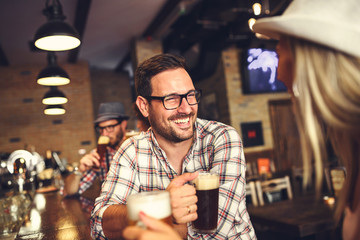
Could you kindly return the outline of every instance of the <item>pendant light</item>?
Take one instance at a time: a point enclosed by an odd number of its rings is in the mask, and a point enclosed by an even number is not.
[[[56,56],[54,52],[48,52],[48,57],[47,55],[48,62],[48,66],[42,70],[40,72],[37,78],[37,83],[41,85],[50,86],[56,86],[65,85],[71,82],[70,81],[68,74],[63,69],[58,66],[56,60]]]
[[[34,43],[37,48],[47,51],[64,51],[74,49],[80,45],[80,38],[78,32],[74,28],[64,21],[65,17],[62,11],[62,7],[59,0],[52,0],[52,5],[48,5],[51,0],[46,0],[46,7],[43,11],[43,14],[47,17],[48,21],[44,24],[36,31],[34,39]]]
[[[44,113],[44,114],[49,115],[61,115],[65,114],[66,110],[64,109],[62,105],[49,105],[45,108]]]
[[[255,2],[252,6],[253,14],[257,16],[261,14],[262,10],[262,6],[260,2],[259,1],[255,1]]]
[[[55,105],[64,104],[68,102],[68,100],[64,94],[64,93],[57,89],[59,88],[52,86],[48,92],[46,92],[42,100],[42,103],[48,105]]]

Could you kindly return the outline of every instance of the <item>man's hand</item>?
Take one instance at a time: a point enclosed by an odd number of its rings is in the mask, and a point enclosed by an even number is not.
[[[194,173],[186,173],[177,177],[173,179],[169,185],[166,190],[169,191],[170,195],[172,211],[173,218],[177,224],[184,224],[193,221],[197,219],[197,204],[196,206],[197,200],[196,191],[193,186],[185,183],[194,180],[198,175],[197,171]]]
[[[154,239],[159,240],[180,240],[182,239],[178,234],[172,227],[165,223],[161,221],[146,215],[142,212],[140,212],[139,217],[142,222],[146,225],[146,229],[138,227],[139,226],[130,226],[126,228],[125,229],[123,233],[124,238],[128,240],[145,240],[149,239],[150,240]]]
[[[98,167],[100,166],[100,161],[99,163],[100,157],[98,153],[97,153],[96,149],[95,149],[90,152],[90,153],[83,156],[84,157],[80,159],[79,171],[84,172],[90,169],[95,166]]]

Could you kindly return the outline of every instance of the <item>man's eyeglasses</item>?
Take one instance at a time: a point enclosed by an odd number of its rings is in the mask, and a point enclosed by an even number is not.
[[[160,97],[161,96],[149,96],[145,97],[146,99],[151,100],[161,100],[165,109],[169,110],[173,110],[178,108],[181,104],[184,97],[185,98],[188,104],[191,105],[195,105],[199,103],[200,101],[202,91],[200,90],[192,90],[185,94],[172,94]]]
[[[108,132],[113,132],[115,127],[121,123],[122,122],[118,122],[117,124],[110,125],[102,127],[98,126],[95,127],[96,131],[99,131],[97,132],[101,133],[105,130]]]

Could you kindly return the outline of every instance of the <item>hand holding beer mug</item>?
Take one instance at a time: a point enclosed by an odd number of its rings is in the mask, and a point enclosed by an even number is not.
[[[198,217],[193,223],[193,228],[195,232],[202,233],[211,233],[215,232],[217,228],[218,214],[219,185],[219,174],[214,173],[201,172],[196,179],[192,181],[196,189],[196,195],[198,199],[197,206],[198,210],[197,211]]]
[[[158,220],[146,215],[145,213],[141,212],[139,215],[139,217],[144,224],[146,225],[146,229],[135,226],[128,226],[124,229],[123,233],[123,237],[128,240],[152,239],[157,240],[183,240],[174,228],[165,223],[160,220]]]
[[[127,210],[129,222],[129,225],[136,225],[142,227],[146,227],[139,219],[139,213],[142,211],[147,215],[160,220],[170,225],[172,224],[172,215],[170,201],[170,196],[169,192],[162,190],[164,191],[160,191],[142,192],[133,194],[128,197],[127,204]]]
[[[103,136],[101,135],[98,140],[97,149],[97,151],[100,157],[100,162],[105,159],[106,155],[106,148],[108,145],[110,141],[110,138],[107,136]],[[95,165],[92,167],[97,170],[99,170],[99,167]]]

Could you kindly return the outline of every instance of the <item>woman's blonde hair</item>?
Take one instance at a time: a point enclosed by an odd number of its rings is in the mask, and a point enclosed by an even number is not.
[[[360,59],[335,50],[314,43],[299,39],[289,38],[289,42],[292,53],[294,57],[294,80],[293,84],[294,100],[294,106],[296,110],[297,121],[299,128],[304,164],[304,184],[310,184],[313,170],[315,168],[316,182],[316,189],[320,192],[323,175],[323,163],[327,161],[326,148],[326,140],[330,140],[337,156],[342,163],[346,167],[347,175],[343,190],[338,200],[336,216],[339,220],[346,205],[353,210],[354,206],[354,194],[356,179],[360,171]]]

